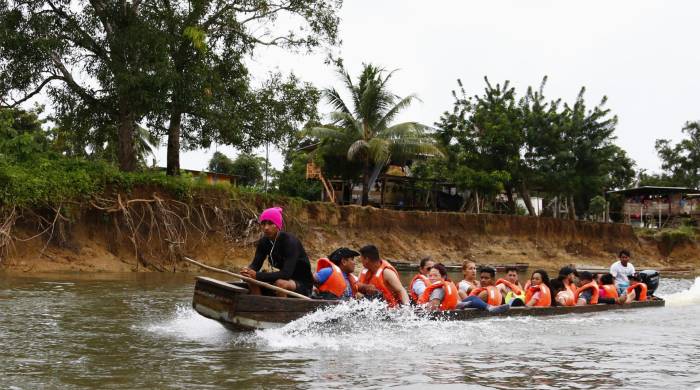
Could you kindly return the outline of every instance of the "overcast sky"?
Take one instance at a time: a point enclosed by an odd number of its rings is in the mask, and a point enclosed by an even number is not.
[[[398,120],[413,120],[431,125],[439,119],[441,113],[452,108],[451,91],[457,87],[456,79],[461,79],[469,95],[482,94],[485,75],[494,83],[510,80],[520,96],[529,85],[538,86],[544,74],[550,77],[544,95],[550,98],[560,97],[569,102],[573,101],[581,86],[587,86],[586,99],[591,107],[607,94],[609,108],[618,115],[617,142],[636,161],[637,167],[659,172],[661,166],[653,146],[656,138],[682,139],[682,125],[689,120],[700,120],[700,107],[697,96],[700,91],[700,53],[697,44],[700,33],[700,3],[691,1],[431,1],[410,1],[346,0],[341,13],[340,36],[343,43],[337,50],[352,75],[357,76],[364,62],[376,64],[390,70],[397,69],[390,85],[394,92],[402,96],[414,93],[422,100],[406,110]],[[334,69],[323,63],[324,55],[294,55],[275,50],[257,51],[250,63],[252,73],[262,75],[271,70],[290,71],[320,88],[340,85]],[[182,160],[182,168],[202,170],[215,150],[213,149],[184,153]],[[279,169],[282,163],[279,153],[273,153],[272,162]],[[157,156],[160,165],[165,165],[165,148],[161,148]],[[234,156],[232,149],[219,146],[218,150]],[[321,106],[322,113],[327,113],[327,107]]]

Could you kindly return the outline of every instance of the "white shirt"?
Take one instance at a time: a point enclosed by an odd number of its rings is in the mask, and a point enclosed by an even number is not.
[[[610,268],[610,272],[615,278],[617,284],[623,283],[624,284],[629,284],[629,276],[635,273],[635,269],[632,263],[628,262],[626,267],[622,265],[620,261],[616,261],[618,262],[613,263]]]
[[[422,279],[417,279],[413,284],[413,292],[419,297],[421,296],[426,289],[427,288],[425,284]]]
[[[458,283],[458,289],[459,291],[463,291],[466,293],[470,288],[473,289],[477,287],[465,280],[463,280]]]

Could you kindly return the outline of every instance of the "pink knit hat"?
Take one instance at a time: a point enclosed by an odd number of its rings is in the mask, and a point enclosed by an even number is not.
[[[283,230],[283,224],[282,211],[283,211],[281,207],[272,207],[274,208],[269,208],[265,210],[260,214],[259,219],[259,223],[266,220],[271,222],[277,226],[279,230]]]

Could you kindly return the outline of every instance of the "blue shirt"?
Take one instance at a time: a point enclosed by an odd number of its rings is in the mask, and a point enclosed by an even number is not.
[[[322,269],[316,273],[316,278],[319,284],[323,284],[329,279],[333,272],[332,267],[328,267]],[[349,279],[346,273],[341,272],[344,278],[346,283],[346,287],[344,292],[343,297],[352,298],[352,291]]]

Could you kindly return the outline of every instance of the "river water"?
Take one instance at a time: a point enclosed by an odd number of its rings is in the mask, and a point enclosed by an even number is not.
[[[243,333],[230,332],[214,321],[203,318],[191,309],[193,276],[180,274],[76,275],[49,275],[13,276],[0,273],[0,389],[121,388],[125,389],[186,388],[374,388],[394,387],[420,389],[427,387],[452,388],[544,389],[637,388],[700,389],[700,279],[662,279],[659,295],[667,297],[668,307],[543,318],[484,319],[467,322],[438,322],[415,317],[409,310],[388,313],[375,303],[353,303],[307,316],[280,329]]]

